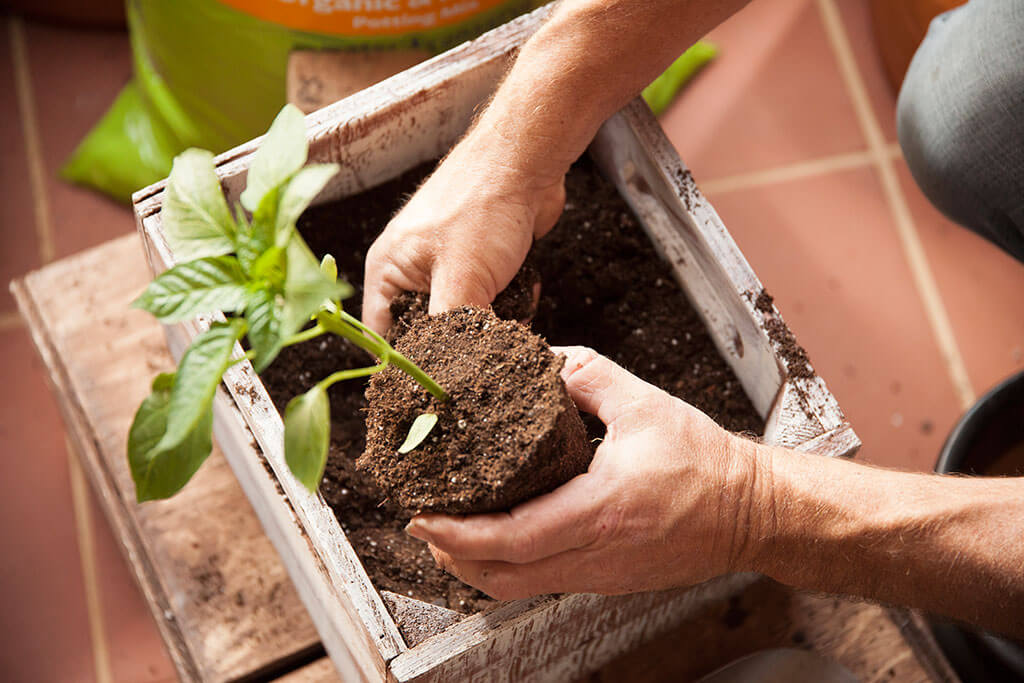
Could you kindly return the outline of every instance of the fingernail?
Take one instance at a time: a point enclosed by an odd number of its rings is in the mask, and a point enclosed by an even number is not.
[[[405,527],[405,532],[414,538],[424,541],[428,541],[429,539],[423,524],[422,521],[417,518],[413,518]]]

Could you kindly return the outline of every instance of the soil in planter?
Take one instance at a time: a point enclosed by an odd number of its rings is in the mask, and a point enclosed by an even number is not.
[[[462,307],[439,315],[419,317],[396,343],[397,350],[414,362],[445,388],[451,398],[443,402],[433,397],[409,377],[393,366],[373,376],[368,389],[367,449],[358,461],[359,469],[369,471],[390,499],[409,510],[427,510],[455,514],[500,511],[554,489],[587,469],[593,453],[582,422],[560,376],[565,359],[554,354],[544,341],[518,322],[500,319],[489,309]],[[425,413],[438,415],[438,421],[425,440],[409,453],[397,453],[416,417]]]
[[[590,345],[638,375],[700,408],[729,430],[760,435],[764,426],[726,362],[721,358],[697,314],[614,187],[584,157],[567,176],[567,207],[556,228],[535,246],[529,261],[541,275],[541,297],[532,329],[553,344]],[[424,544],[403,533],[410,514],[388,501],[369,476],[355,470],[355,460],[365,448],[364,382],[345,382],[331,387],[332,434],[330,456],[321,489],[377,587],[464,612],[475,612],[491,603],[483,595],[437,569]],[[337,258],[339,270],[358,290],[345,304],[350,312],[358,315],[365,252],[386,222],[433,168],[427,163],[390,182],[354,197],[312,208],[301,217],[298,227],[318,257],[329,252]],[[287,401],[336,369],[364,365],[372,360],[363,351],[337,338],[324,338],[286,349],[262,377],[278,409],[283,411]],[[592,438],[604,433],[599,422],[593,419],[586,420]]]

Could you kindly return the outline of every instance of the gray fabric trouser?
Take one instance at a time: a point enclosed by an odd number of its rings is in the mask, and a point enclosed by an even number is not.
[[[913,176],[929,200],[953,220],[982,235],[1024,262],[1024,0],[973,0],[966,5],[936,17],[912,61],[899,96],[897,117],[900,144]]]

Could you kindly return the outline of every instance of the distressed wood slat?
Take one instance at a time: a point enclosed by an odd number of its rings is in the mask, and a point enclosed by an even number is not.
[[[285,675],[275,679],[276,683],[337,683],[341,681],[331,661],[328,657],[323,657],[317,661],[295,670]]]
[[[182,492],[171,500],[137,505],[125,456],[126,435],[135,411],[155,373],[173,368],[160,325],[145,313],[128,307],[150,278],[136,234],[47,266],[13,285],[17,301],[50,375],[54,391],[77,452],[143,592],[182,679],[223,682],[254,673],[318,644],[319,638],[286,573],[218,448]]]
[[[427,51],[415,49],[355,51],[345,50],[295,50],[289,56],[286,79],[287,99],[307,114],[362,90],[429,58],[431,54]]]
[[[846,667],[860,681],[897,681],[911,683],[941,682],[954,683],[958,680],[929,637],[915,649],[903,637],[903,627],[911,628],[916,635],[926,636],[918,617],[907,612],[844,598],[796,591],[768,579],[761,579],[726,601],[706,605],[680,626],[652,639],[629,653],[610,662],[587,679],[593,683],[628,680],[634,683],[651,683],[668,680],[694,680],[736,659],[761,650],[786,647],[812,650]]]

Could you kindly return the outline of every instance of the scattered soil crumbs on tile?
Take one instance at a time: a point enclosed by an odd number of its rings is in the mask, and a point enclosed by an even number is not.
[[[719,355],[700,318],[675,283],[669,266],[663,262],[620,196],[585,157],[567,175],[567,209],[552,233],[536,244],[528,262],[541,273],[541,297],[532,329],[553,344],[581,344],[593,347],[640,376],[699,407],[731,431],[761,434],[764,426],[728,365]],[[364,382],[345,382],[330,388],[332,421],[330,457],[321,491],[335,512],[376,587],[463,612],[475,612],[492,603],[486,597],[437,569],[425,545],[403,533],[409,516],[385,499],[369,477],[355,470],[355,461],[364,448]],[[316,254],[333,253],[342,272],[358,291],[345,303],[348,310],[358,316],[365,254],[377,234],[433,167],[427,163],[388,183],[351,198],[311,208],[300,218],[299,229]],[[276,406],[283,411],[288,400],[334,370],[372,363],[368,355],[344,340],[323,337],[288,349],[261,375]],[[589,420],[590,436],[600,436],[604,430],[596,420]]]

